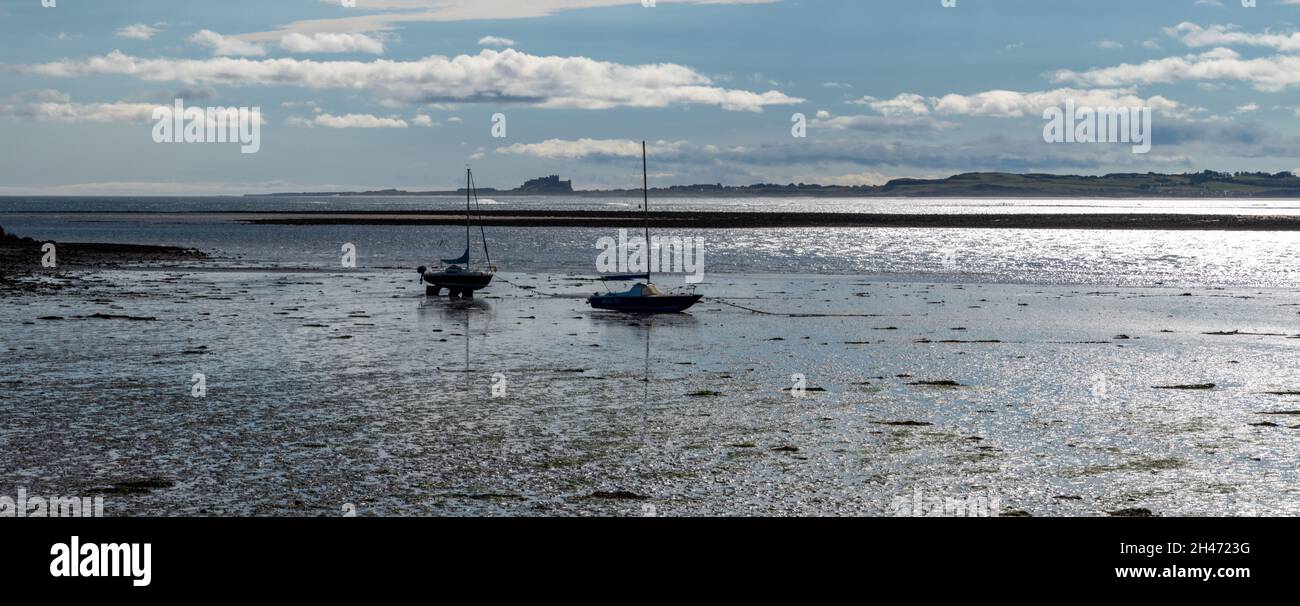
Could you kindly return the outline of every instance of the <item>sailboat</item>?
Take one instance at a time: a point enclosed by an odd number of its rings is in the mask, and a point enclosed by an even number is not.
[[[661,292],[651,281],[651,275],[647,273],[602,276],[602,281],[642,281],[623,292],[608,292],[604,294],[597,293],[587,299],[588,304],[595,309],[640,313],[679,313],[691,307],[701,299],[702,295],[692,293],[668,294]],[[646,144],[643,140],[643,204],[645,220],[645,242],[648,251],[651,243],[649,224],[648,193],[648,176],[646,154]]]
[[[481,223],[480,228],[486,262],[486,271],[475,271],[470,268],[471,248],[471,202],[477,205],[477,194],[472,175],[472,170],[467,167],[466,208],[466,241],[464,254],[454,259],[440,259],[445,267],[435,270],[421,266],[416,269],[426,287],[426,295],[439,296],[444,288],[448,290],[449,296],[453,297],[472,298],[474,292],[488,286],[492,280],[496,268],[492,266],[485,233]]]

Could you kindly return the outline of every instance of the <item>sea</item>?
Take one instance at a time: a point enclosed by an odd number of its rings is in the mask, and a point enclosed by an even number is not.
[[[746,229],[658,230],[656,235],[703,237],[707,273],[776,273],[885,276],[901,279],[1004,283],[1238,286],[1291,286],[1300,284],[1299,232],[825,228]],[[459,210],[465,201],[458,197],[280,196],[276,197],[0,198],[0,226],[14,233],[53,241],[127,243],[187,246],[252,264],[322,267],[337,266],[342,244],[353,243],[360,261],[369,267],[414,268],[440,257],[457,257],[464,248],[464,231],[454,226],[338,226],[248,225],[236,217],[211,215],[228,212],[386,211]],[[653,210],[678,211],[938,213],[1159,213],[1300,215],[1300,200],[1102,200],[681,198],[652,200]],[[594,273],[598,239],[618,234],[610,229],[493,227],[487,230],[488,253],[499,268],[525,272]],[[637,198],[571,198],[548,196],[486,198],[479,202],[492,210],[638,210]]]
[[[245,224],[222,211],[453,210],[464,201],[452,198],[277,197],[273,198],[0,198],[0,227],[41,240],[173,245],[200,248],[214,258],[152,267],[45,271],[33,277],[59,291],[0,291],[0,492],[103,497],[108,516],[915,516],[1300,515],[1300,367],[1300,243],[1291,232],[796,228],[660,231],[705,239],[703,300],[686,314],[646,317],[592,310],[583,298],[604,288],[593,280],[598,239],[617,232],[590,228],[489,228],[484,231],[498,275],[472,302],[427,296],[413,268],[463,251],[464,227]],[[1298,201],[681,199],[652,201],[663,211],[1128,212],[1295,214]],[[493,208],[636,209],[637,199],[547,198],[484,200]],[[340,267],[341,248],[355,245],[357,267]],[[682,287],[668,274],[656,283]]]

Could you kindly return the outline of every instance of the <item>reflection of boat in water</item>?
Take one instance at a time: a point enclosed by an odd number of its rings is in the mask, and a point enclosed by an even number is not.
[[[674,353],[669,349],[670,363],[665,363],[662,352],[676,340],[666,336],[693,334],[702,323],[701,318],[688,314],[651,315],[635,317],[619,314],[590,314],[588,319],[608,337],[610,347],[619,348],[613,358],[622,361],[626,366],[616,363],[610,365],[608,376],[643,384],[643,403],[649,405],[652,400],[649,392],[653,384],[657,390],[673,383],[673,379],[664,380],[656,377],[663,368],[673,369],[675,363],[680,362],[680,352]],[[643,342],[643,368],[640,374],[634,370],[634,343]],[[657,330],[662,337],[656,340],[651,337]],[[616,398],[615,392],[610,392],[610,398]],[[661,369],[659,373],[651,372],[656,368]],[[625,394],[631,396],[630,387]],[[612,381],[609,385],[612,390]]]
[[[434,314],[438,314],[436,320],[443,321],[449,320],[449,313],[461,310],[474,310],[480,312],[493,312],[493,307],[486,299],[456,299],[430,298],[426,297],[420,300],[417,312],[421,317],[434,318]]]
[[[627,281],[644,280],[644,282],[635,284],[627,291],[601,294],[597,293],[587,299],[588,304],[597,309],[636,313],[679,313],[691,307],[703,297],[694,293],[663,293],[651,283],[651,274],[640,274],[617,275],[601,277],[605,281]],[[643,140],[643,205],[645,217],[645,246],[648,251],[651,245],[649,222],[648,199],[648,178],[646,154],[646,145]]]
[[[447,266],[438,270],[430,269],[423,266],[416,268],[426,286],[426,295],[439,296],[445,287],[451,297],[472,298],[474,291],[487,287],[492,280],[495,270],[491,263],[485,233],[480,223],[480,228],[487,267],[482,272],[470,268],[471,216],[471,202],[478,204],[476,188],[474,186],[471,169],[467,169],[466,206],[466,241],[464,254],[456,259],[441,259]]]
[[[474,381],[481,377],[482,364],[476,368],[471,365],[471,340],[475,343],[476,349],[487,341],[489,325],[493,316],[493,307],[484,299],[444,299],[424,298],[419,301],[416,311],[419,321],[435,326],[438,333],[443,333],[443,342],[452,342],[457,336],[464,339],[463,367],[443,357],[448,351],[434,357],[438,362],[432,365],[437,374],[446,373],[447,377],[437,379],[439,387],[450,387],[458,381],[449,377],[464,377],[461,389],[464,396],[469,397],[475,393]],[[456,327],[461,329],[460,334],[455,331]],[[476,325],[483,327],[475,329]],[[445,388],[443,392],[451,391]]]

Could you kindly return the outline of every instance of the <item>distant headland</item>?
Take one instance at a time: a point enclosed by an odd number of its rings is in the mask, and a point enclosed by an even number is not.
[[[964,173],[941,179],[893,179],[882,185],[843,186],[799,183],[728,186],[720,184],[677,185],[650,189],[656,196],[679,197],[955,197],[978,198],[991,197],[1014,198],[1057,197],[1074,198],[1212,198],[1245,197],[1300,198],[1300,178],[1292,173],[1237,172],[1231,173],[1206,170],[1198,173],[1171,174],[1149,173],[1117,173],[1097,176],[997,173]],[[641,195],[641,189],[575,190],[571,181],[552,175],[530,180],[515,189],[478,188],[480,194],[499,196],[527,196],[548,195],[606,197],[628,197]],[[352,192],[310,192],[255,194],[249,196],[414,196],[465,195],[462,190],[412,191],[393,189]]]

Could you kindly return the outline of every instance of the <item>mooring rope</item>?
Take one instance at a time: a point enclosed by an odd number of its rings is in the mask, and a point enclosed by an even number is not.
[[[764,315],[785,315],[747,307],[720,299],[705,296],[703,300],[714,302],[759,314]]]
[[[718,303],[762,315],[777,316],[795,318],[830,317],[884,317],[884,314],[863,314],[841,313],[791,313],[773,312],[756,309],[727,301],[723,299],[712,297],[704,297],[703,300]]]
[[[567,296],[541,292],[534,286],[527,286],[514,283],[502,277],[497,276],[496,280],[510,285],[525,291],[531,294],[554,298],[572,298]]]

